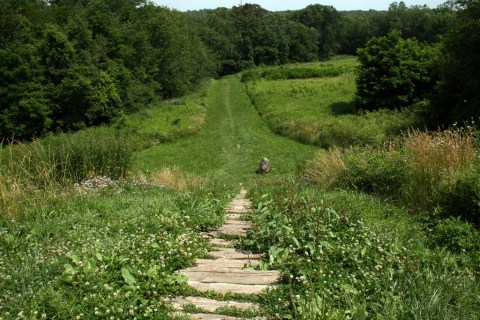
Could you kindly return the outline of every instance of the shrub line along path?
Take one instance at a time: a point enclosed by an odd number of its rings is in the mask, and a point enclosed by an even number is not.
[[[251,267],[257,266],[262,256],[258,254],[253,254],[228,247],[232,246],[233,242],[223,239],[227,237],[243,237],[251,226],[251,222],[244,220],[244,216],[248,211],[248,207],[252,204],[245,198],[246,192],[243,187],[239,194],[229,205],[227,209],[227,218],[223,226],[216,230],[203,234],[216,246],[210,254],[213,259],[197,259],[195,267],[177,271],[188,278],[188,284],[201,292],[212,291],[216,293],[258,294],[263,290],[276,283],[280,277],[279,271],[252,270]],[[192,319],[211,319],[226,320],[239,318],[219,314],[197,313],[187,314],[184,310],[184,305],[193,305],[202,310],[215,313],[218,309],[231,308],[243,310],[258,310],[258,305],[244,302],[228,301],[220,301],[197,297],[178,297],[171,300],[177,311],[177,315],[185,315]]]

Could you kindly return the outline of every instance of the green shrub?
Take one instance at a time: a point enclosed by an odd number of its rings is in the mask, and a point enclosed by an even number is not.
[[[435,245],[444,247],[455,253],[463,253],[480,250],[480,234],[471,223],[464,221],[460,218],[447,218],[438,222],[434,229],[431,239]]]
[[[96,176],[106,176],[112,178],[120,178],[125,176],[132,163],[134,148],[129,139],[127,133],[123,131],[105,127],[89,129],[72,134],[61,134],[49,136],[30,145],[25,144],[20,150],[20,155],[24,160],[25,169],[34,174],[37,170],[40,163],[50,168],[52,176],[59,182],[64,182],[64,179],[72,181],[80,181],[86,178]]]
[[[405,181],[405,166],[402,158],[395,153],[382,150],[366,149],[360,152],[353,149],[345,155],[345,164],[348,169],[348,173],[341,182],[342,186],[355,189],[364,192],[372,194],[378,194],[387,197],[398,197],[398,193]]]
[[[465,172],[461,172],[455,177],[454,182],[444,182],[440,189],[439,200],[440,206],[445,210],[448,215],[460,216],[468,221],[475,223],[478,227],[480,224],[480,168],[476,167],[471,170]]]
[[[422,45],[415,39],[402,39],[400,32],[394,31],[383,37],[373,38],[363,48],[358,50],[358,56],[360,64],[358,75],[356,82],[357,87],[356,104],[359,108],[364,110],[391,109],[409,107],[414,103],[427,97],[432,90],[434,83],[431,78],[431,66],[434,55],[438,52],[437,48],[432,46],[428,47]]]
[[[320,151],[314,159],[307,161],[304,173],[308,180],[323,187],[352,189],[368,193],[374,193],[388,197],[397,196],[404,182],[405,172],[405,166],[402,158],[395,152],[386,152],[385,149],[376,149],[370,148],[364,149],[353,148],[342,151],[335,149],[328,151]]]
[[[444,249],[445,245],[436,244],[430,249],[425,241],[428,235],[416,219],[410,218],[407,211],[396,206],[390,205],[379,199],[354,192],[321,190],[283,182],[272,186],[262,185],[251,194],[258,209],[253,218],[257,227],[251,231],[246,241],[249,247],[270,253],[262,266],[281,269],[284,282],[268,295],[271,302],[269,309],[274,318],[291,319],[474,319],[480,310],[477,302],[480,289],[477,281],[479,256],[478,251],[479,236],[473,225],[453,219],[439,223],[431,235],[430,240],[444,241],[454,249],[458,244],[467,250],[459,254]]]
[[[362,220],[361,213],[346,205],[338,205],[337,201],[323,197],[319,199],[299,190],[293,195],[282,189],[264,195],[258,206],[258,211],[253,220],[258,228],[249,234],[261,252],[268,252],[269,267],[282,270],[286,283],[294,293],[290,298],[291,307],[300,319],[328,318],[333,314],[350,315],[354,318],[364,318],[379,311],[381,299],[394,294],[389,285],[390,279],[396,276],[403,262],[403,250],[396,239],[377,232]]]

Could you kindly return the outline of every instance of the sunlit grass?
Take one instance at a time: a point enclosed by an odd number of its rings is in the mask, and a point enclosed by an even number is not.
[[[354,105],[355,87],[355,67],[357,63],[355,57],[343,57],[345,58],[321,64],[311,64],[310,69],[315,70],[322,66],[324,70],[330,70],[334,76],[323,76],[290,80],[286,77],[279,80],[269,80],[268,73],[270,69],[259,69],[259,73],[266,76],[247,82],[247,88],[250,98],[257,108],[260,114],[273,131],[301,142],[315,145],[327,148],[332,146],[347,147],[351,145],[377,145],[397,135],[402,131],[418,124],[419,120],[414,113],[408,110],[400,111],[389,111],[383,110],[358,114]],[[296,65],[280,67],[280,70],[297,69]],[[308,68],[309,64],[305,64],[301,68]]]

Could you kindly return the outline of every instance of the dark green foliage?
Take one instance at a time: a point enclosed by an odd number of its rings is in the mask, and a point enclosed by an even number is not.
[[[364,48],[358,50],[358,57],[361,64],[356,82],[357,88],[357,95],[356,104],[358,108],[366,110],[387,109],[393,109],[411,106],[414,103],[427,98],[433,87],[430,70],[433,58],[437,51],[435,47],[429,46],[423,46],[414,39],[403,40],[399,32],[391,32],[387,36],[371,39]]]
[[[52,112],[49,99],[48,100],[44,86],[31,82],[16,86],[16,89],[20,91],[17,95],[17,100],[12,103],[9,108],[1,111],[0,118],[0,122],[3,126],[0,130],[1,137],[10,136],[14,136],[20,138],[30,137],[43,132],[51,127],[53,121],[51,118]]]
[[[190,13],[190,18],[197,23],[203,40],[216,56],[220,64],[219,74],[222,75],[234,73],[258,65],[276,65],[291,62],[303,62],[317,60],[317,36],[317,31],[290,19],[285,15],[269,12],[258,5],[246,4],[231,9],[221,8],[213,10]]]
[[[455,253],[459,254],[476,250],[480,250],[480,234],[470,222],[463,221],[459,218],[447,218],[438,222],[433,231],[432,238],[433,243],[438,246],[444,247]]]
[[[463,221],[459,218],[447,218],[438,222],[434,229],[430,240],[436,245],[447,249],[458,254],[467,253],[480,250],[480,234],[470,222]]]
[[[438,87],[440,94],[436,96],[433,100],[434,113],[438,115],[437,122],[450,123],[457,121],[468,121],[473,117],[476,121],[480,116],[480,54],[478,48],[480,48],[480,1],[476,0],[468,1],[461,1],[459,0],[454,2],[457,6],[458,11],[455,22],[443,41],[442,58],[439,62],[441,66],[441,81]]]
[[[190,22],[180,13],[142,1],[129,1],[125,0],[111,1],[8,1],[1,1],[0,62],[0,138],[11,138],[26,139],[40,135],[47,131],[74,130],[88,126],[110,123],[120,112],[137,110],[160,98],[168,98],[183,95],[198,85],[201,80],[214,74],[217,67],[212,56],[201,41]]]
[[[341,18],[340,14],[331,6],[325,6],[317,4],[307,6],[305,9],[293,12],[291,16],[292,20],[302,24],[317,31],[317,37],[316,42],[318,50],[318,58],[323,59],[327,58],[338,51],[339,44],[340,24]]]
[[[386,36],[390,32],[395,30],[400,31],[405,38],[415,38],[422,43],[434,43],[440,40],[441,36],[447,33],[453,21],[454,15],[454,11],[446,5],[433,9],[423,6],[415,6],[407,7],[404,2],[394,2],[389,6],[388,11],[353,11],[341,12],[342,16],[340,35],[340,45],[339,52],[346,54],[355,54],[357,49],[364,47],[368,40],[374,37]]]
[[[390,30],[399,30],[407,37],[416,37],[423,42],[433,42],[448,29],[454,11],[447,6],[433,10],[426,7],[408,7],[402,2],[392,4],[387,12],[338,12],[331,6],[311,5],[299,11],[272,13],[255,4],[245,4],[231,9],[221,8],[196,12],[180,13],[144,0],[86,1],[75,0],[31,1],[2,0],[0,6],[0,137],[26,139],[51,131],[74,130],[88,126],[109,123],[121,112],[137,111],[155,100],[181,96],[197,86],[203,78],[230,74],[260,65],[278,65],[294,62],[308,62],[326,58],[337,53],[353,53],[373,36],[385,36]],[[393,105],[402,105],[417,100],[418,96],[412,96],[410,85],[415,85],[417,93],[425,90],[421,72],[415,64],[416,55],[410,61],[412,74],[392,75],[392,77],[410,77],[412,81],[386,81],[402,92],[386,92],[396,96]],[[440,87],[444,92],[444,105],[438,108],[448,114],[446,105],[458,98],[456,93],[447,95],[450,85],[447,79],[454,78],[445,73],[445,79]],[[478,91],[476,82],[470,80],[466,94],[456,91],[475,106],[475,101],[468,92]],[[451,48],[457,47],[453,31],[449,39]],[[308,76],[303,71],[290,78]],[[478,34],[467,28],[463,34]],[[455,112],[465,109],[461,102]],[[450,63],[446,70],[456,70]],[[452,54],[449,62],[458,61]],[[474,75],[477,69],[468,69]]]
[[[344,162],[345,166],[349,168],[349,174],[339,179],[339,184],[348,189],[353,189],[367,193],[382,195],[389,198],[397,196],[402,186],[405,182],[406,170],[403,161],[400,157],[383,157],[379,151],[366,149],[361,152],[353,151],[345,154]]]
[[[474,223],[478,226],[480,226],[480,178],[479,169],[475,168],[459,175],[458,180],[452,184],[447,184],[441,189],[440,204],[447,215],[460,216],[466,220]]]

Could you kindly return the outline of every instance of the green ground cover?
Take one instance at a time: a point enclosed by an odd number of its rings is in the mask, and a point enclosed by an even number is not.
[[[125,118],[114,127],[90,129],[82,133],[48,138],[36,143],[5,148],[0,159],[0,197],[2,214],[0,220],[0,319],[80,318],[168,319],[169,306],[162,298],[171,295],[194,293],[174,271],[192,264],[195,258],[205,256],[208,246],[197,233],[223,223],[222,209],[243,183],[259,211],[251,216],[257,226],[238,246],[269,254],[262,267],[281,269],[284,279],[279,287],[258,297],[236,296],[241,300],[255,300],[261,304],[260,314],[276,319],[475,319],[479,313],[479,248],[477,227],[463,218],[453,218],[443,211],[445,204],[432,201],[438,194],[433,192],[425,206],[410,206],[396,198],[403,189],[406,197],[421,198],[414,192],[415,180],[424,182],[419,192],[435,191],[439,180],[449,196],[449,203],[460,203],[476,221],[478,198],[477,152],[474,133],[447,136],[415,133],[405,150],[399,139],[381,148],[354,148],[327,151],[273,134],[250,101],[244,85],[237,76],[216,80],[196,95],[171,102],[167,108],[159,107]],[[306,70],[303,64],[300,72],[281,71],[297,80],[274,80],[285,91],[295,82],[313,82],[312,91],[322,82],[328,87],[332,79],[297,79]],[[271,175],[259,176],[254,173],[261,157],[269,157],[272,167]],[[68,162],[70,155],[83,155],[84,167]],[[120,156],[124,159],[121,169],[106,164]],[[303,92],[306,109],[316,101]],[[260,85],[269,81],[255,80],[246,85]],[[210,293],[204,295],[221,299],[230,297]],[[293,122],[299,115],[293,111],[287,115]],[[125,147],[124,157],[115,151]],[[43,161],[46,154],[52,161]]]
[[[251,194],[259,210],[252,218],[258,228],[251,231],[243,245],[256,251],[270,253],[263,267],[282,270],[283,283],[264,300],[264,307],[277,319],[473,319],[479,314],[478,296],[480,292],[478,260],[467,253],[456,253],[436,245],[432,232],[428,230],[405,210],[396,206],[386,204],[380,199],[356,192],[334,191],[321,190],[300,184],[282,182],[269,185],[262,184],[252,190]]]
[[[148,141],[151,143],[171,142],[196,133],[201,130],[204,124],[206,113],[206,97],[208,89],[211,85],[211,81],[204,81],[201,87],[196,92],[184,97],[156,103],[148,108],[124,117],[118,120],[117,126],[129,129],[143,141]]]
[[[243,183],[247,186],[258,178],[255,172],[261,159],[265,156],[271,160],[273,176],[292,175],[299,164],[312,157],[317,148],[298,144],[289,139],[272,134],[266,125],[258,116],[245,93],[245,89],[236,76],[215,81],[210,89],[208,97],[208,112],[204,129],[197,135],[184,139],[172,144],[165,144],[142,151],[138,154],[135,165],[135,170],[146,171],[158,171],[166,167],[179,167],[182,171],[194,173],[206,177],[210,180],[230,183]]]
[[[19,221],[1,219],[0,224],[0,319],[103,319],[113,317],[117,319],[139,319],[166,318],[169,309],[161,298],[180,290],[186,281],[172,272],[192,264],[195,258],[205,257],[208,245],[198,232],[222,224],[226,194],[182,193],[152,185],[144,181],[132,180],[120,184],[111,180],[98,178],[80,184],[57,200],[29,210],[29,217]]]
[[[330,62],[324,62],[315,64],[289,67],[265,68],[252,71],[244,73],[244,79],[247,84],[247,90],[252,102],[257,108],[260,115],[273,131],[282,135],[290,137],[298,141],[323,147],[379,144],[397,135],[403,130],[419,124],[416,115],[410,111],[383,111],[358,113],[353,102],[355,94],[355,72],[357,64],[356,57],[342,57]],[[301,70],[305,72],[297,72],[295,77],[291,76],[288,70]]]

